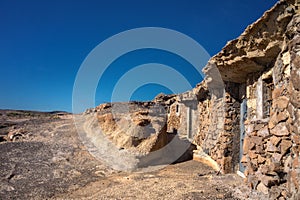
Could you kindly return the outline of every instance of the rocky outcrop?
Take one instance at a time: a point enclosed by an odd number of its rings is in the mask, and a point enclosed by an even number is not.
[[[190,142],[186,141],[179,137],[167,132],[167,114],[168,106],[176,101],[177,95],[166,95],[160,94],[153,101],[147,102],[110,103],[100,105],[92,110],[88,110],[85,115],[83,130],[81,136],[86,146],[88,146],[90,152],[103,161],[111,167],[118,170],[138,170],[152,166],[170,164],[182,158],[181,156],[189,149]]]
[[[287,25],[293,17],[296,8],[293,0],[288,0],[286,1],[281,1],[268,11],[259,19],[254,23],[248,26],[244,32],[238,38],[227,43],[227,44],[221,51],[221,52],[214,56],[210,61],[216,64],[224,81],[237,82],[241,83],[245,81],[249,73],[258,72],[263,70],[268,66],[272,65],[276,61],[277,55],[281,52]]]
[[[103,104],[97,108],[97,115],[99,126],[103,134],[119,148],[128,150],[134,153],[147,154],[152,151],[154,151],[163,147],[167,144],[166,121],[166,115],[165,108],[162,106],[153,102],[138,103],[132,102],[128,103]]]

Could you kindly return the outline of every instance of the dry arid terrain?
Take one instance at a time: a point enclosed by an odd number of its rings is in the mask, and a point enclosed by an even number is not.
[[[67,113],[59,112],[46,113],[27,111],[1,110],[0,115],[0,160],[0,199],[246,199],[250,198],[249,191],[245,185],[243,179],[235,174],[221,175],[206,165],[192,160],[171,165],[159,170],[147,172],[124,172],[112,170],[101,162],[93,157],[79,139],[72,115]],[[251,198],[255,198],[253,192]]]

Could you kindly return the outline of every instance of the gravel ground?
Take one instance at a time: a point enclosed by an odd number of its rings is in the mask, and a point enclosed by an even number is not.
[[[0,199],[124,199],[246,199],[262,199],[256,194],[251,194],[241,178],[235,174],[219,175],[209,167],[201,163],[192,160],[167,166],[161,169],[147,172],[124,172],[114,171],[89,154],[85,147],[80,141],[71,115],[67,113],[45,113],[22,111],[0,110]]]

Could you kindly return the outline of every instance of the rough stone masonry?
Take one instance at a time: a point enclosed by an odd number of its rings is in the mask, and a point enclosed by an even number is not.
[[[300,29],[299,1],[279,1],[272,9],[268,11],[258,20],[254,24],[250,25],[240,37],[228,43],[221,52],[211,59],[205,70],[208,77],[217,67],[224,85],[223,87],[208,86],[217,78],[208,79],[198,85],[198,90],[206,90],[210,97],[199,100],[199,115],[203,118],[199,122],[199,130],[195,137],[194,142],[198,145],[198,149],[193,156],[200,161],[204,154],[210,156],[220,168],[223,173],[229,173],[239,170],[245,175],[248,186],[267,195],[272,199],[300,199],[300,165],[299,161],[300,141]]]

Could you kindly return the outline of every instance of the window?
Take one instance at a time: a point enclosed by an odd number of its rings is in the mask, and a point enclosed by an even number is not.
[[[178,115],[179,111],[179,105],[177,103],[176,108],[176,112]]]
[[[269,79],[264,79],[263,82],[263,118],[271,117],[270,116],[270,112],[272,104],[272,91],[274,90],[274,86],[272,77],[267,78]]]
[[[270,113],[272,105],[272,93],[274,89],[274,86],[272,74],[272,69],[264,73],[260,74],[257,74],[259,73],[249,75],[247,82],[246,94],[247,100],[247,116],[248,120],[259,120],[270,117]]]

